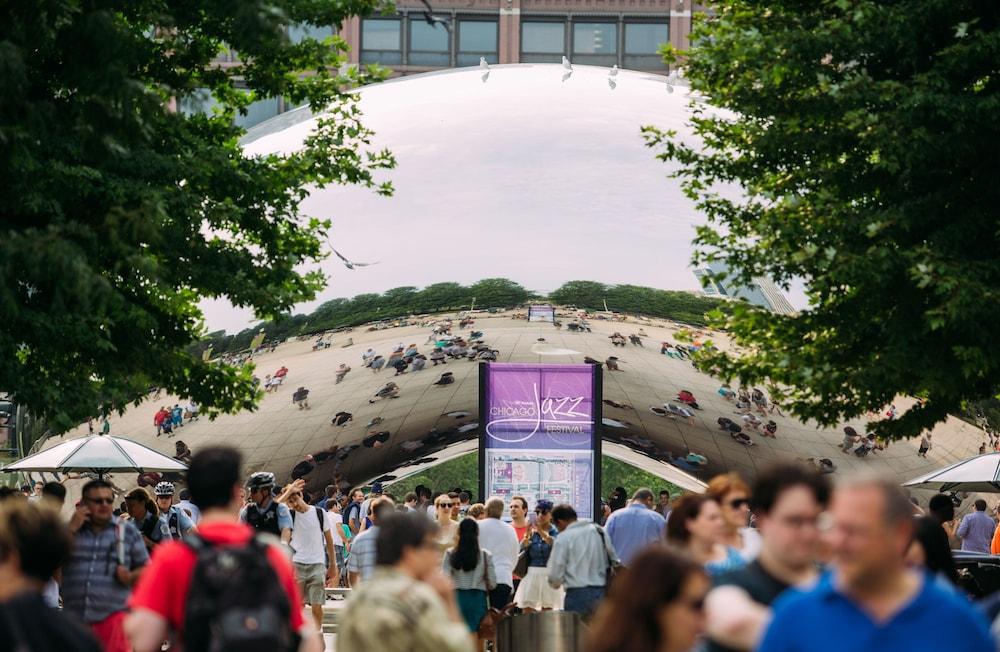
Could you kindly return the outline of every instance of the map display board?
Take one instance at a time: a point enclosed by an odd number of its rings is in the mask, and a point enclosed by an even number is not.
[[[484,426],[480,442],[480,492],[483,497],[501,496],[509,506],[510,497],[523,495],[532,510],[538,498],[573,505],[580,518],[593,518],[599,500],[600,438],[599,431],[601,398],[600,366],[587,364],[547,364],[483,363],[480,368],[480,412]]]
[[[555,310],[553,306],[549,305],[529,305],[528,310],[528,322],[545,322],[552,323],[555,319]]]

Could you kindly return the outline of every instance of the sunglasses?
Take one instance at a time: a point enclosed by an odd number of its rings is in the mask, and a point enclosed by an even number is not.
[[[540,509],[536,509],[535,512],[536,515],[547,514],[551,510]]]
[[[749,505],[749,499],[745,498],[739,498],[728,501],[729,506],[734,509]]]
[[[440,503],[438,506],[438,508],[450,508],[454,505],[451,503]]]
[[[109,505],[113,504],[114,500],[113,498],[86,498],[85,500],[91,503],[101,505],[99,504]]]

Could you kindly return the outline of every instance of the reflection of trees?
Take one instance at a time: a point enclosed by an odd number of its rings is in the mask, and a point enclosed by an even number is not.
[[[459,487],[469,490],[475,503],[478,490],[478,454],[470,453],[433,467],[424,470],[418,474],[392,484],[386,491],[401,499],[405,494],[421,484],[429,487],[438,492]],[[647,487],[657,493],[663,488],[675,493],[682,493],[683,489],[627,463],[605,456],[602,461],[601,495],[607,497],[616,486],[625,487],[629,496],[638,488]]]
[[[605,301],[609,309],[618,312],[636,313],[651,316],[668,318],[696,325],[706,324],[705,313],[720,306],[725,306],[724,302],[684,291],[670,291],[634,285],[607,285],[591,281],[569,281],[549,295],[549,299],[561,305],[572,305],[578,308],[597,311],[604,310]]]
[[[199,351],[211,343],[215,354],[246,349],[256,333],[263,329],[268,340],[320,332],[341,327],[353,326],[377,320],[388,320],[407,317],[411,315],[469,308],[474,297],[476,306],[484,308],[507,308],[523,304],[531,295],[521,284],[504,278],[492,278],[479,281],[468,287],[452,282],[437,283],[420,290],[411,286],[393,288],[381,294],[371,293],[358,295],[352,298],[338,298],[325,302],[309,315],[296,315],[256,325],[230,337],[221,331],[212,333],[198,346]]]
[[[506,278],[488,278],[467,286],[452,282],[436,283],[420,289],[410,286],[394,288],[380,294],[368,293],[349,298],[338,298],[327,301],[310,314],[300,314],[255,325],[235,335],[227,335],[222,331],[210,333],[198,346],[199,351],[212,344],[213,355],[246,349],[255,335],[263,328],[267,340],[280,339],[343,327],[354,326],[377,320],[390,320],[415,315],[470,308],[474,299],[477,308],[510,308],[523,304],[534,296],[521,285]],[[612,310],[669,318],[697,325],[704,325],[706,312],[720,305],[720,301],[681,291],[667,291],[633,285],[607,285],[591,281],[570,281],[551,293],[548,299],[561,305],[572,305],[582,309],[602,310],[605,299]]]

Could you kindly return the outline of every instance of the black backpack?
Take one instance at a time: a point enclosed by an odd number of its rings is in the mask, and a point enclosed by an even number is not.
[[[184,542],[195,551],[197,558],[188,595],[184,629],[184,647],[194,652],[281,652],[297,650],[300,638],[290,625],[291,605],[267,556],[267,543],[256,533],[244,547],[216,546],[193,533]]]

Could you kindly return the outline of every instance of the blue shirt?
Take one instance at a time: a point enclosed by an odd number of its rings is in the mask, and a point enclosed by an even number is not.
[[[961,550],[990,554],[991,542],[996,526],[992,518],[983,511],[978,510],[964,516],[955,534],[962,540]]]
[[[652,544],[663,540],[666,524],[665,519],[658,513],[642,504],[633,503],[625,508],[617,510],[611,514],[605,525],[605,529],[623,564],[628,566],[637,554]]]
[[[827,574],[809,591],[788,590],[774,605],[774,617],[757,652],[887,652],[892,651],[915,652],[995,652],[986,621],[969,602],[955,593],[941,588],[929,576],[924,576],[919,593],[887,622],[877,623],[835,587],[832,574]]]
[[[529,567],[546,567],[550,556],[555,537],[558,537],[558,530],[554,527],[550,527],[548,534],[553,538],[553,544],[545,543],[537,532],[534,532],[530,538],[528,546],[526,547]]]
[[[86,524],[75,534],[70,559],[63,567],[62,593],[64,610],[86,623],[98,622],[119,611],[125,610],[130,589],[117,582],[115,574],[119,559],[118,544],[119,540],[118,519],[113,517],[110,524],[102,530],[96,531]],[[122,550],[125,568],[132,570],[147,564],[148,554],[140,533],[132,522],[124,522],[121,531]]]

